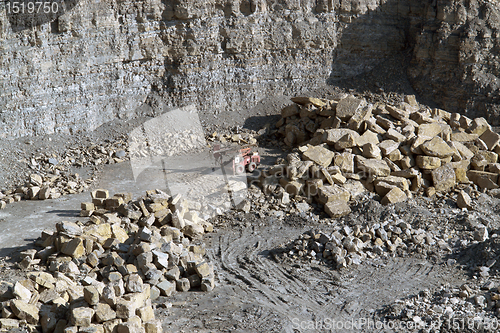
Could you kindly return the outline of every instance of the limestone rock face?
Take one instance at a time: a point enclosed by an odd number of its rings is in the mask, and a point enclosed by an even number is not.
[[[270,95],[290,95],[317,88],[325,82],[331,71],[332,53],[338,42],[338,16],[331,0],[319,5],[313,0],[300,5],[295,1],[283,1],[277,4],[266,1],[230,0],[202,0],[172,1],[150,0],[129,1],[105,0],[99,3],[88,0],[65,1],[72,4],[65,13],[39,20],[36,28],[26,27],[19,17],[7,14],[2,2],[0,10],[0,136],[7,138],[58,132],[68,133],[83,130],[91,130],[110,120],[160,112],[167,108],[194,104],[206,119],[222,112],[230,113],[252,108],[256,102]],[[146,99],[148,105],[160,105],[155,110],[144,106]]]
[[[214,114],[225,121],[231,113],[233,121],[239,121],[259,101],[269,96],[294,95],[320,88],[327,82],[348,78],[371,70],[388,57],[407,49],[413,50],[409,74],[414,87],[421,95],[435,100],[441,107],[450,111],[467,112],[469,117],[483,116],[492,124],[499,123],[500,106],[494,103],[500,96],[497,74],[500,64],[495,57],[496,52],[500,9],[498,2],[479,0],[440,1],[394,0],[345,0],[292,1],[206,0],[168,1],[154,0],[130,1],[104,0],[97,3],[91,0],[66,1],[66,10],[37,18],[35,27],[26,26],[28,20],[7,12],[2,3],[0,10],[0,137],[10,138],[59,132],[67,133],[93,129],[110,120],[141,115],[156,115],[167,108],[195,104],[203,119],[213,119]]]

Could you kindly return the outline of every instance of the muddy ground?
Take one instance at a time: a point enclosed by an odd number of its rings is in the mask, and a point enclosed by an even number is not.
[[[431,200],[427,198],[417,198],[395,206],[384,207],[375,199],[365,196],[353,208],[353,212],[343,219],[329,220],[318,207],[307,213],[287,213],[283,219],[275,217],[255,203],[250,213],[232,211],[211,220],[215,226],[215,232],[206,236],[205,241],[209,256],[216,268],[217,286],[211,293],[196,292],[178,293],[168,298],[161,298],[156,301],[156,315],[163,320],[165,332],[325,332],[332,331],[345,332],[345,328],[330,330],[333,324],[341,325],[368,323],[353,331],[368,332],[402,332],[384,327],[378,331],[367,324],[385,320],[384,310],[395,301],[417,295],[423,290],[437,290],[444,285],[457,287],[472,279],[474,263],[469,262],[480,250],[458,246],[450,252],[431,247],[413,252],[404,252],[367,260],[358,265],[339,270],[326,262],[286,259],[281,255],[284,244],[312,229],[327,233],[340,226],[369,225],[391,218],[403,219],[415,228],[436,229],[450,233],[455,240],[470,237],[477,215],[461,212],[451,200]],[[16,202],[1,212],[1,223],[5,231],[1,241],[4,245],[3,255],[14,258],[5,262],[0,275],[1,280],[15,280],[23,275],[13,267],[17,252],[30,246],[33,239],[44,229],[52,229],[56,222],[62,220],[78,220],[78,203],[88,200],[89,192],[65,196],[56,200]],[[133,178],[129,162],[104,167],[95,186],[107,188],[112,191],[132,191],[137,197],[155,183],[154,179],[138,183]],[[500,200],[484,196],[478,202],[476,210],[481,213],[481,221],[498,230],[496,213],[500,208]],[[272,156],[267,159],[269,163],[280,154],[260,147],[261,154]],[[456,263],[449,265],[449,258],[456,258]],[[258,193],[258,189],[251,189],[250,193]]]

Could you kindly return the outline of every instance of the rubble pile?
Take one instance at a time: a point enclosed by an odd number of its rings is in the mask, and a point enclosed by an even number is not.
[[[27,162],[30,169],[34,170],[36,173],[30,174],[25,184],[14,189],[10,189],[5,191],[0,191],[0,209],[5,208],[7,204],[22,200],[42,200],[59,198],[61,195],[78,193],[88,190],[89,185],[93,182],[93,177],[83,180],[78,173],[73,173],[70,171],[72,167],[95,167],[102,164],[109,164],[120,163],[128,159],[127,146],[125,139],[121,138],[116,141],[106,143],[103,145],[92,145],[89,147],[72,147],[65,151],[63,155],[59,156],[53,153],[42,153],[38,156],[34,156]]]
[[[281,193],[280,197],[268,196],[264,195],[258,186],[249,186],[247,193],[247,198],[239,202],[236,206],[236,211],[246,213],[254,212],[258,217],[270,216],[281,219],[292,214],[296,214],[301,216],[312,222],[319,220],[319,216],[314,211],[314,207],[305,202],[294,201],[292,205],[292,201],[287,192]]]
[[[500,135],[495,133],[484,118],[470,119],[466,116],[441,110],[420,107],[413,96],[405,96],[405,102],[398,106],[387,105],[382,103],[368,104],[365,100],[349,95],[337,100],[327,100],[305,97],[291,98],[295,103],[281,110],[282,117],[276,125],[276,134],[282,137],[285,144],[295,148],[284,163],[269,170],[269,179],[261,180],[265,192],[281,191],[275,187],[278,183],[290,195],[314,199],[324,205],[324,211],[332,217],[339,217],[350,213],[349,201],[355,194],[365,190],[376,192],[380,197],[383,204],[399,203],[423,192],[429,197],[437,193],[446,193],[456,188],[457,184],[473,185],[476,189],[487,190],[498,189],[500,169],[498,161]],[[470,208],[470,198],[466,192],[460,190],[457,203],[460,208]]]
[[[92,192],[92,202],[81,203],[81,216],[90,217],[86,222],[61,222],[56,224],[56,231],[44,231],[36,243],[41,249],[30,249],[21,253],[19,268],[28,271],[26,278],[13,284],[6,282],[0,283],[1,314],[0,329],[4,331],[22,326],[30,331],[57,332],[140,332],[153,333],[162,331],[161,323],[155,320],[152,301],[161,296],[169,296],[176,291],[200,290],[209,292],[215,287],[213,265],[206,260],[204,247],[200,241],[205,232],[213,231],[212,225],[198,217],[198,213],[188,207],[188,202],[179,195],[171,196],[159,190],[148,191],[146,196],[134,201],[130,193],[116,194],[110,198],[108,190],[97,190]]]
[[[84,180],[78,174],[62,173],[58,175],[47,175],[43,176],[39,174],[31,174],[28,182],[14,190],[5,191],[5,194],[0,193],[0,208],[5,208],[6,204],[12,203],[23,199],[30,200],[42,200],[59,198],[61,195],[79,193],[85,191],[92,182],[92,179]]]
[[[71,167],[82,167],[95,166],[103,164],[109,164],[120,163],[128,159],[127,153],[128,147],[127,138],[122,136],[111,142],[105,142],[102,144],[91,144],[87,147],[82,145],[70,147],[60,155],[53,153],[41,153],[37,156],[33,156],[27,161],[28,165],[34,172],[58,174],[63,171],[67,171]]]
[[[383,312],[384,318],[388,320],[395,320],[408,321],[416,323],[423,327],[429,327],[430,323],[434,323],[436,329],[440,328],[454,328],[458,331],[467,329],[475,331],[481,329],[494,331],[498,329],[498,317],[500,314],[500,290],[494,281],[489,281],[479,285],[472,283],[465,283],[458,287],[452,287],[448,285],[444,285],[434,292],[427,290],[420,291],[418,295],[413,296],[403,300],[399,300],[384,309]]]
[[[223,144],[226,143],[233,143],[253,145],[257,144],[257,139],[254,137],[266,132],[265,128],[257,133],[246,129],[243,130],[238,127],[234,130],[234,133],[228,134],[224,134],[215,132],[211,134],[213,135],[207,137],[207,141],[212,142],[219,142]]]
[[[312,230],[300,235],[298,239],[294,240],[282,247],[279,251],[283,256],[291,259],[320,260],[339,268],[343,268],[353,264],[358,265],[368,258],[372,259],[381,256],[395,254],[401,251],[413,252],[417,247],[428,246],[435,246],[450,253],[452,249],[448,242],[447,236],[429,232],[422,229],[415,229],[408,223],[402,221],[395,223],[386,222],[364,227],[357,225],[352,228],[346,225],[342,227],[337,226],[331,234]]]

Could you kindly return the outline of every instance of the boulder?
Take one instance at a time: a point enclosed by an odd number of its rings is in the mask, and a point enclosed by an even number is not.
[[[473,209],[472,208],[472,201],[470,197],[467,193],[462,190],[458,193],[457,200],[457,206],[462,209],[465,208],[469,210]]]
[[[437,123],[432,123],[428,124],[420,124],[418,128],[417,133],[419,136],[429,137],[431,138],[436,136],[440,134],[442,130],[440,125]]]
[[[488,150],[492,150],[495,146],[497,146],[500,141],[500,135],[494,132],[489,128],[488,128],[480,135],[480,139],[485,143],[488,149]]]
[[[453,149],[442,139],[439,137],[435,137],[430,140],[422,144],[420,147],[425,154],[429,156],[439,157],[440,158],[444,158],[452,156],[454,153]]]
[[[321,146],[309,146],[307,150],[303,153],[303,158],[308,161],[312,161],[316,163],[321,166],[326,167],[330,165],[335,154],[331,151],[328,149]]]
[[[318,194],[318,198],[320,203],[325,204],[331,201],[340,200],[347,202],[348,202],[350,198],[350,194],[348,191],[341,187],[337,185],[333,185],[329,186],[323,186],[319,188]]]
[[[335,143],[341,139],[344,135],[348,134],[352,134],[353,137],[357,139],[359,137],[359,133],[355,131],[348,129],[327,129],[329,130],[325,130],[324,135],[323,142],[325,142],[329,145],[335,145]]]
[[[432,177],[434,186],[436,191],[443,192],[448,191],[454,187],[456,183],[456,177],[454,169],[448,164],[437,168],[432,171]]]
[[[341,99],[338,103],[336,109],[336,116],[340,118],[341,120],[346,121],[356,114],[357,110],[365,105],[367,103],[363,99],[359,99],[351,95],[350,95],[345,98]]]
[[[391,170],[387,164],[384,160],[372,159],[358,158],[361,156],[358,156],[357,161],[357,168],[364,174],[364,178],[369,178],[373,176],[382,177],[390,176]]]
[[[441,159],[438,157],[427,156],[419,155],[416,159],[416,163],[419,168],[430,170],[438,168],[441,166]]]

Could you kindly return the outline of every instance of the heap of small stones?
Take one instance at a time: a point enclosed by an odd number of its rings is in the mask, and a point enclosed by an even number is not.
[[[190,208],[187,201],[179,195],[171,196],[159,190],[148,191],[146,196],[134,201],[129,193],[116,194],[110,198],[108,190],[97,190],[92,192],[92,202],[81,203],[81,216],[90,217],[84,222],[61,222],[56,224],[56,232],[44,231],[36,243],[41,249],[30,249],[21,253],[19,268],[28,271],[26,278],[13,284],[6,282],[0,283],[1,316],[0,323],[1,332],[23,326],[28,331],[40,331],[52,333],[89,332],[135,332],[156,333],[162,331],[161,323],[154,318],[152,301],[161,296],[170,296],[173,292],[193,290],[212,291],[215,285],[213,266],[205,257],[205,250],[200,241],[205,232],[213,231],[212,225],[198,217],[198,213]]]
[[[92,180],[84,180],[77,174],[64,174],[62,173],[58,175],[47,175],[43,176],[38,174],[31,174],[28,182],[14,190],[10,190],[3,193],[0,192],[0,209],[6,208],[6,205],[23,199],[30,200],[39,200],[54,199],[58,198],[62,195],[82,192],[87,189]]]
[[[491,215],[486,216],[480,202],[489,197],[482,205],[492,205],[499,202],[485,194],[481,194],[482,198],[478,198],[472,193],[474,211],[454,208],[453,196],[441,196],[437,194],[435,199],[420,197],[416,197],[402,207],[382,207],[377,203],[373,204],[373,192],[358,197],[353,207],[354,213],[335,220],[330,218],[320,219],[322,225],[317,229],[309,231],[284,243],[275,252],[284,259],[305,264],[320,263],[342,268],[350,264],[358,264],[366,259],[372,262],[377,261],[384,257],[392,256],[442,259],[452,266],[456,264],[459,257],[462,268],[475,272],[478,281],[495,277],[500,269],[500,265],[494,265],[500,251],[500,237],[495,216]],[[380,206],[381,211],[372,206]],[[308,221],[312,221],[311,217],[307,216]],[[415,206],[421,208],[416,211]]]
[[[54,153],[40,153],[36,156],[34,155],[27,161],[28,165],[34,172],[58,174],[60,172],[66,171],[71,167],[82,167],[97,166],[103,164],[109,164],[120,163],[128,159],[127,153],[128,147],[127,138],[121,137],[112,142],[104,142],[102,145],[92,144],[88,147],[82,145],[70,147],[60,156]]]
[[[246,194],[247,198],[240,201],[236,206],[236,211],[247,213],[254,212],[260,217],[269,216],[281,219],[291,214],[296,214],[301,215],[311,221],[315,221],[319,220],[319,216],[314,213],[314,206],[309,205],[307,202],[301,202],[297,200],[292,200],[286,192],[281,194],[279,197],[269,196],[264,195],[258,186],[249,186]],[[297,196],[295,199],[299,199]]]
[[[419,106],[414,96],[407,96],[401,105],[395,106],[378,103],[374,105],[350,95],[337,100],[325,100],[307,97],[291,98],[295,103],[281,110],[282,117],[276,125],[276,134],[282,137],[287,146],[296,147],[281,164],[270,168],[262,181],[264,192],[284,192],[316,201],[323,205],[326,213],[334,218],[348,214],[350,210],[348,202],[356,194],[367,190],[378,193],[383,204],[403,202],[415,194],[424,193],[430,197],[437,193],[447,193],[461,184],[481,190],[499,189],[500,163],[497,163],[500,150],[500,135],[492,131],[491,127],[484,118],[470,119],[464,115]],[[471,199],[467,192],[460,190],[457,201],[459,208],[471,208]]]
[[[246,144],[253,145],[257,144],[257,140],[254,136],[260,133],[253,133],[247,130],[243,132],[238,126],[234,131],[235,133],[228,134],[224,134],[215,132],[210,136],[207,137],[207,140],[213,142],[215,141],[223,144],[229,142],[241,144]]]
[[[455,329],[456,332],[465,330],[472,331],[482,330],[489,331],[498,331],[498,318],[500,315],[500,289],[494,282],[488,281],[481,285],[477,285],[473,283],[466,283],[458,287],[452,287],[446,284],[433,292],[429,290],[423,290],[417,295],[398,301],[384,309],[384,318],[390,320],[410,321],[420,325],[422,327],[430,327],[431,322],[435,325],[442,325],[434,329]]]
[[[128,159],[126,148],[127,145],[123,138],[114,142],[110,142],[101,146],[93,145],[87,148],[83,147],[71,147],[65,151],[64,156],[59,156],[53,153],[40,153],[37,157],[33,156],[28,162],[28,167],[36,172],[29,175],[28,179],[25,184],[16,188],[3,191],[0,191],[0,209],[4,209],[7,204],[22,200],[42,200],[59,198],[61,195],[79,193],[85,191],[94,180],[92,176],[85,180],[81,178],[79,174],[70,172],[70,167],[96,167],[102,164],[109,164],[120,163]]]
[[[434,234],[421,229],[415,229],[408,223],[399,220],[391,223],[387,221],[364,227],[357,225],[352,228],[346,225],[342,226],[336,226],[333,232],[327,233],[311,230],[301,235],[296,239],[283,246],[279,251],[284,257],[294,260],[299,259],[312,261],[313,260],[322,261],[337,268],[344,268],[351,264],[358,265],[367,258],[372,259],[381,256],[393,255],[402,251],[413,252],[417,247],[428,246],[436,246],[443,251],[451,252],[452,248],[449,244],[446,236]]]

